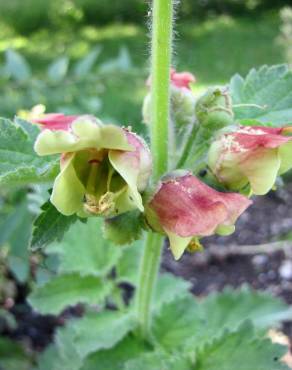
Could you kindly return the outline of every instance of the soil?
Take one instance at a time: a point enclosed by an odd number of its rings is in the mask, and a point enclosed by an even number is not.
[[[162,270],[167,271],[191,281],[192,285],[192,291],[195,295],[203,296],[215,291],[220,291],[226,286],[238,287],[243,284],[248,284],[256,289],[264,290],[281,297],[288,303],[292,305],[292,240],[290,245],[286,243],[285,248],[278,247],[268,253],[265,252],[266,248],[256,246],[276,241],[290,233],[292,238],[292,182],[286,186],[263,197],[254,197],[254,203],[238,222],[236,232],[230,237],[210,237],[203,240],[205,252],[192,254],[186,253],[178,263],[174,261],[168,248],[165,248],[162,265]],[[82,312],[82,307],[78,307],[68,310],[61,316],[57,318],[52,316],[41,316],[33,312],[25,303],[25,288],[18,286],[18,298],[16,304],[11,311],[18,324],[17,329],[13,331],[4,331],[4,333],[14,339],[24,341],[31,349],[39,351],[46,347],[52,339],[55,328],[63,324],[65,319],[71,316],[79,316]],[[292,339],[292,323],[288,322],[284,324],[284,332]]]

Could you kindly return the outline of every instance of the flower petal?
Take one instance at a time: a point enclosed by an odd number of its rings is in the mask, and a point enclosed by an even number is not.
[[[60,131],[54,131],[46,129],[40,133],[35,143],[35,151],[40,155],[48,155],[67,152],[73,152],[93,148],[98,150],[103,149],[133,150],[133,148],[129,145],[125,134],[122,128],[111,125],[103,126],[100,121],[88,116],[81,116],[71,124],[71,131],[58,130]]]
[[[276,180],[277,175],[281,164],[280,157],[278,153],[278,149],[260,148],[254,151],[253,151],[246,156],[245,159],[240,162],[240,167],[243,173],[248,179],[250,183],[251,188],[254,194],[259,195],[263,195],[267,193],[273,186]]]
[[[82,207],[85,188],[77,177],[73,163],[75,155],[67,155],[65,160],[63,160],[62,167],[61,171],[55,180],[51,197],[51,201],[58,210],[61,213],[67,216],[71,215],[79,211]]]
[[[174,233],[166,229],[165,228],[165,233],[166,233],[169,239],[170,247],[172,253],[175,259],[175,260],[179,260],[183,254],[188,245],[192,239],[192,237],[181,237]]]
[[[279,148],[279,153],[281,160],[281,165],[279,171],[279,175],[280,175],[286,172],[292,168],[292,141],[289,141],[289,142],[283,145]]]

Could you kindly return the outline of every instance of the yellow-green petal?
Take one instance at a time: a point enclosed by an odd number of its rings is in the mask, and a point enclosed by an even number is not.
[[[121,176],[129,186],[130,192],[129,196],[131,196],[136,207],[142,212],[144,211],[144,207],[142,202],[142,198],[137,188],[137,184],[138,178],[139,168],[135,168],[132,163],[131,158],[126,159],[119,151],[110,150],[108,155],[111,164],[114,168]]]
[[[170,247],[172,253],[175,259],[176,260],[180,259],[188,245],[191,241],[193,237],[180,237],[179,235],[175,234],[170,231],[165,229],[166,230],[164,230],[167,235],[169,239]]]
[[[53,205],[57,208],[59,212],[67,216],[71,215],[79,211],[82,207],[83,203],[83,199],[85,191],[84,187],[80,181],[77,176],[73,165],[74,155],[68,157],[65,164],[62,166],[62,170],[59,174],[55,180],[51,197],[51,201]]]
[[[251,188],[254,194],[259,195],[263,195],[267,193],[271,190],[274,185],[280,166],[281,162],[280,157],[278,153],[278,149],[260,148],[254,152],[250,155],[245,160],[240,163],[240,167],[242,171],[248,179],[250,183]]]
[[[290,141],[278,148],[281,161],[281,165],[279,171],[279,175],[283,174],[292,168],[292,141]]]

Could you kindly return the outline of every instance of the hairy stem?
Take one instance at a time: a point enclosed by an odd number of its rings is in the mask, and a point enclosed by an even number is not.
[[[153,173],[153,179],[155,183],[168,169],[168,143],[170,112],[170,74],[171,60],[172,38],[174,0],[153,0],[152,15],[153,13],[152,26],[152,44],[151,67],[151,147],[154,160]],[[152,300],[156,285],[157,277],[159,269],[163,238],[161,235],[149,232],[147,236],[143,255],[140,268],[140,278],[137,290],[137,315],[141,334],[144,339],[149,338],[151,327]]]
[[[151,304],[153,297],[155,289],[157,277],[159,270],[160,260],[163,238],[164,237],[156,233],[149,232],[147,235],[142,261],[140,268],[139,286],[137,292],[137,299],[138,321],[140,329],[140,333],[143,338],[148,338],[150,333],[151,325]]]
[[[151,89],[151,147],[154,158],[154,181],[158,180],[162,174],[166,172],[168,168],[168,144],[170,109],[170,73],[171,61],[172,39],[173,7],[173,0],[153,0],[152,44],[151,69],[152,88]]]

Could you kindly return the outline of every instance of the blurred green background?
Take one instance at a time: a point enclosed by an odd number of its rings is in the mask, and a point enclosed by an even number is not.
[[[149,3],[141,0],[114,0],[110,2],[106,0],[51,0],[47,1],[31,0],[0,0],[0,116],[11,117],[22,109],[27,110],[36,104],[41,103],[47,107],[47,111],[62,111],[68,113],[90,113],[95,114],[108,121],[132,124],[139,132],[143,127],[141,123],[141,105],[145,90],[144,81],[148,73],[149,51]],[[182,0],[177,16],[175,51],[175,66],[180,70],[188,69],[196,75],[198,91],[207,85],[226,83],[235,72],[246,74],[251,67],[260,65],[287,62],[291,56],[291,16],[288,9],[283,9],[290,1],[276,0],[200,0]]]

